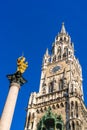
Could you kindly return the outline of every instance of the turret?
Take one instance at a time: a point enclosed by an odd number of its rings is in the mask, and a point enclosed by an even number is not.
[[[45,69],[46,65],[50,62],[50,54],[49,56],[48,48],[47,48],[43,58],[42,68]]]

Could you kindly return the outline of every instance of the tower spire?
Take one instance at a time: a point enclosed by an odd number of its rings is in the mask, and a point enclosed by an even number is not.
[[[62,24],[61,33],[64,33],[62,34],[66,33],[66,28],[65,30],[64,21]]]

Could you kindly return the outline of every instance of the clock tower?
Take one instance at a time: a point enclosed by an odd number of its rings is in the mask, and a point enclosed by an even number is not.
[[[87,109],[84,104],[83,92],[82,83],[82,70],[78,58],[77,60],[74,54],[74,46],[72,42],[71,43],[71,38],[66,31],[64,24],[65,23],[62,23],[62,27],[60,33],[55,37],[55,41],[52,45],[52,52],[50,55],[48,49],[46,51],[43,58],[42,69],[41,75],[39,92],[37,94],[36,92],[32,93],[31,94],[28,105],[27,112],[26,122],[25,126],[25,130],[87,130]]]

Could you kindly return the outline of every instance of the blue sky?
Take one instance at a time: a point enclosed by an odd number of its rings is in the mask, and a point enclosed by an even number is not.
[[[7,1],[3,0],[4,1],[0,1],[0,62],[0,115],[1,115],[4,105],[9,89],[9,82],[5,75],[13,73],[16,71],[16,60],[22,53],[23,52],[29,63],[29,67],[24,75],[24,76],[28,81],[20,90],[14,115],[13,121],[12,123],[11,130],[24,130],[25,119],[26,117],[26,112],[25,110],[27,106],[29,97],[31,92],[34,91],[38,92],[40,79],[41,69],[42,59],[45,52],[46,48],[50,48],[48,49],[51,50],[51,46],[58,32],[60,32],[61,27],[61,23],[64,22],[67,31],[71,37],[75,47],[75,54],[76,56],[79,60],[82,67],[83,77],[83,85],[85,101],[86,107],[87,105],[87,99],[86,101],[87,95],[87,1],[85,0],[52,0],[24,0],[26,1],[20,0],[12,0]]]

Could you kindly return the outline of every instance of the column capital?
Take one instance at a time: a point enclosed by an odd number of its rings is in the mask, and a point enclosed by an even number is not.
[[[27,81],[22,75],[20,72],[20,71],[15,72],[17,73],[7,75],[7,77],[10,82],[10,84],[16,83],[20,85],[21,86],[27,82]],[[11,86],[12,86],[12,85],[11,84]]]
[[[10,85],[10,87],[15,86],[19,88],[20,90],[20,84],[16,83],[17,82],[12,82]]]

